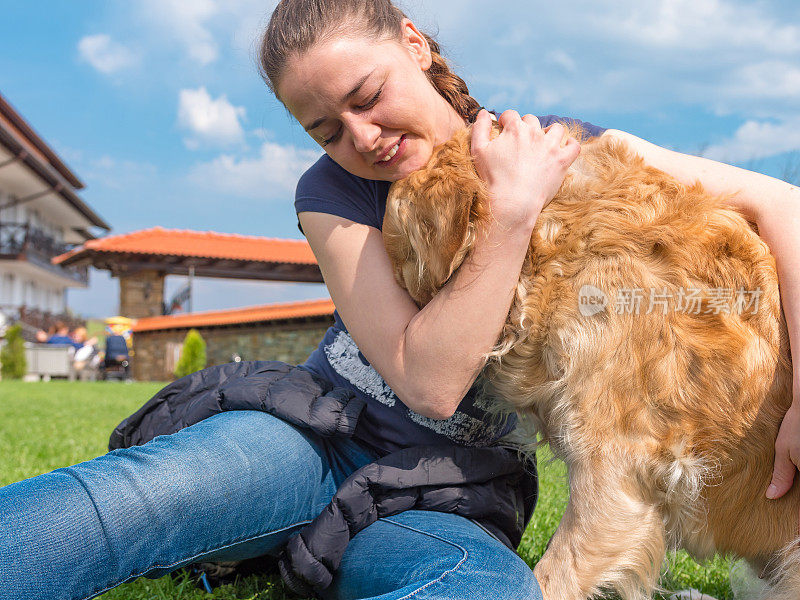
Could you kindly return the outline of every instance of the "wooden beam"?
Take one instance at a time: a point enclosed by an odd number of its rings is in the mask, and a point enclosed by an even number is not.
[[[207,266],[195,266],[195,276],[200,277],[289,282],[303,282],[324,283],[318,265],[303,265],[280,263],[254,263],[260,266],[258,270],[246,268],[249,262],[243,261],[236,266],[227,267]],[[131,261],[119,262],[108,260],[103,261],[95,260],[92,264],[97,268],[104,268],[111,271],[116,277],[118,273],[126,274],[146,270],[157,270],[169,275],[188,275],[188,266],[183,264],[168,264],[164,262],[138,261]]]

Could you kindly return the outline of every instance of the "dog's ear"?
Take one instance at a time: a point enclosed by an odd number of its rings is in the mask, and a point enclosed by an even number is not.
[[[485,187],[474,168],[469,149],[469,130],[463,130],[446,143],[436,148],[427,166],[393,185],[389,195],[383,227],[384,241],[399,284],[406,288],[419,305],[424,305],[439,291],[462,262],[474,243],[476,230],[486,218],[488,213]]]

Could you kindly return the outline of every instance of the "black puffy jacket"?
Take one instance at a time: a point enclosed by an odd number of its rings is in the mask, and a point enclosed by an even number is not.
[[[313,521],[289,540],[279,562],[282,577],[289,587],[298,593],[308,595],[329,585],[351,538],[377,519],[411,509],[432,510],[455,513],[477,521],[511,549],[515,549],[535,506],[538,490],[534,463],[521,459],[515,449],[501,447],[477,448],[452,445],[413,447],[389,454],[355,472],[343,483],[326,509]],[[261,410],[324,436],[358,436],[358,420],[365,403],[347,389],[339,388],[301,368],[277,361],[253,361],[227,364],[208,368],[180,379],[162,389],[140,409],[120,423],[110,436],[109,450],[144,444],[158,435],[170,434],[220,412],[228,410]]]

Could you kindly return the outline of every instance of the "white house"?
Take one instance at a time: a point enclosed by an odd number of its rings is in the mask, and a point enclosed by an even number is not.
[[[110,230],[109,225],[76,194],[85,186],[0,93],[0,310],[13,318],[18,318],[33,328],[47,328],[54,320],[66,318],[66,290],[70,287],[88,287],[88,268],[62,267],[51,263],[51,258],[97,236],[91,230]]]

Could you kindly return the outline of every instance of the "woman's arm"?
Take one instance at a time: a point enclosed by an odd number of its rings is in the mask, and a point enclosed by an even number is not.
[[[420,311],[407,293],[396,282],[378,230],[326,213],[300,212],[300,222],[318,261],[335,306],[360,350],[406,406],[423,415],[438,419],[450,418],[484,364],[484,356],[496,342],[508,313],[537,215],[555,193],[579,150],[575,140],[562,147],[563,127],[543,132],[535,118],[529,115],[522,119],[511,110],[500,117],[504,132],[490,142],[490,118],[484,110],[473,128],[473,152],[479,172],[489,185],[494,219],[461,267],[430,303]]]
[[[644,158],[647,163],[668,173],[687,184],[698,181],[712,193],[733,194],[732,204],[758,225],[759,234],[767,244],[776,260],[783,309],[788,329],[793,366],[793,403],[783,421],[776,443],[775,470],[767,494],[771,498],[779,498],[790,489],[800,462],[800,188],[777,179],[707,159],[679,153],[662,148],[627,133],[609,129],[605,134],[624,140]]]
[[[437,419],[450,418],[480,368],[480,355],[488,351],[497,339],[508,310],[530,236],[520,229],[485,239],[430,303],[421,311],[405,290],[396,283],[380,231],[336,216],[322,213],[301,212],[299,219],[319,264],[327,287],[341,317],[360,350],[404,404],[422,415]]]

